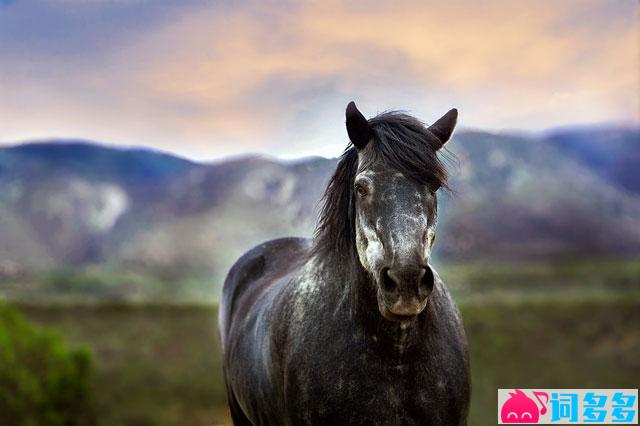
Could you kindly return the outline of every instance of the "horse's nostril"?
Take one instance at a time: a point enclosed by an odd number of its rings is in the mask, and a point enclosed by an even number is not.
[[[381,272],[381,282],[383,290],[390,292],[396,289],[396,283],[391,277],[389,273],[389,268],[384,268]]]
[[[433,289],[434,285],[434,277],[433,272],[430,267],[424,267],[425,272],[420,281],[419,292],[421,296],[426,297],[430,294]]]

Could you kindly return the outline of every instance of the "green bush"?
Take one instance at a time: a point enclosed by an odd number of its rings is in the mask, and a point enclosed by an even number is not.
[[[86,425],[95,424],[95,417],[93,413],[90,384],[92,379],[93,366],[91,353],[84,349],[68,349],[58,334],[37,327],[28,322],[13,308],[0,303],[0,424],[4,426],[59,425]]]

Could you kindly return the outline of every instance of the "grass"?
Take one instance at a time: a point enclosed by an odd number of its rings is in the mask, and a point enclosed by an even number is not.
[[[580,299],[587,298],[636,297],[640,296],[640,259],[567,259],[551,262],[502,263],[488,262],[478,262],[458,264],[445,263],[437,268],[458,302],[501,299],[544,298],[557,299],[561,298]]]
[[[551,262],[501,263],[492,262],[436,263],[436,268],[447,284],[458,301],[476,300],[480,298],[488,298],[532,296],[561,295],[567,297],[598,296],[607,297],[611,294],[631,293],[640,294],[640,259],[563,259]],[[178,275],[152,275],[139,270],[111,266],[92,266],[76,269],[64,269],[28,274],[11,278],[0,278],[0,293],[9,300],[31,303],[102,303],[106,301],[113,303],[203,303],[215,303],[220,292],[220,279],[216,280],[207,275],[182,276]]]
[[[575,301],[565,300],[482,303],[463,305],[462,313],[470,344],[473,388],[470,421],[471,425],[495,424],[497,417],[497,388],[635,388],[640,382],[640,349],[640,299],[599,300],[594,299]]]
[[[221,354],[216,327],[216,309],[212,307],[192,306],[112,305],[63,305],[57,306],[35,305],[21,305],[20,309],[31,320],[44,325],[53,326],[62,331],[69,341],[92,347],[96,360],[95,398],[100,425],[211,425],[212,418],[224,423],[226,419],[225,396],[221,373]]]
[[[640,375],[640,261],[572,261],[553,264],[486,264],[444,265],[438,269],[460,305],[470,344],[473,392],[469,424],[481,426],[496,423],[497,388],[613,388],[638,387]],[[123,302],[89,303],[62,298],[52,304],[40,299],[16,302],[20,309],[35,322],[57,328],[74,344],[91,347],[96,357],[95,397],[100,423],[104,425],[195,425],[230,424],[221,373],[221,355],[216,326],[217,308],[213,305],[194,304],[190,300],[177,297],[173,304],[156,304]]]
[[[155,303],[193,302],[206,301],[213,304],[220,289],[210,277],[197,276],[187,277],[159,276],[132,269],[102,266],[90,266],[76,269],[71,268],[37,272],[10,278],[0,278],[0,292],[6,299],[28,303],[52,304],[81,303],[143,303],[151,301]]]
[[[101,424],[160,425],[205,425],[228,423],[221,372],[220,348],[215,327],[216,308],[200,306],[112,306],[22,306],[22,311],[34,321],[59,328],[71,341],[92,346],[97,358],[96,397]],[[640,380],[640,299],[602,300],[588,301],[499,301],[492,303],[468,303],[461,306],[470,343],[473,387],[473,396],[470,417],[470,425],[494,424],[496,417],[497,389],[515,387],[531,388],[636,387]]]

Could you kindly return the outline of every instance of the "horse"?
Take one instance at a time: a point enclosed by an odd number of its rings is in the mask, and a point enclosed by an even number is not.
[[[457,121],[457,109],[452,109],[430,126],[401,111],[387,111],[367,120],[352,101],[346,108],[346,128],[350,142],[325,190],[313,239],[285,238],[268,241],[248,251],[232,266],[224,283],[219,312],[219,329],[223,351],[223,370],[232,421],[238,425],[466,425],[470,393],[469,363],[466,338],[459,311],[430,260],[436,234],[438,189],[447,189],[447,172],[439,151],[450,138]]]

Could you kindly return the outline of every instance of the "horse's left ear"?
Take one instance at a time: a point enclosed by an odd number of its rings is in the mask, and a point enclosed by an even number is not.
[[[346,109],[346,127],[349,138],[355,147],[359,150],[363,149],[373,137],[373,131],[367,120],[357,108],[354,102],[351,100]]]
[[[438,138],[442,145],[440,147],[444,146],[444,145],[450,138],[456,125],[458,114],[457,109],[453,108],[444,115],[433,124],[428,129],[432,134]]]

